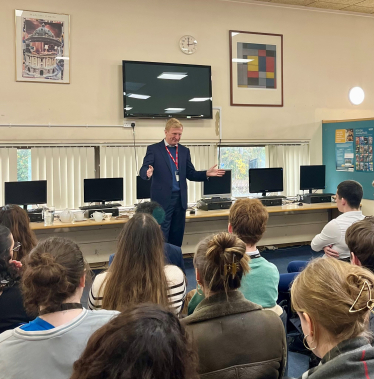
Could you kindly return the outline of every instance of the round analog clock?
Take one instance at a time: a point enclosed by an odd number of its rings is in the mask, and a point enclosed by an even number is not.
[[[181,48],[182,52],[189,55],[195,53],[197,50],[197,41],[193,36],[189,35],[182,36],[179,42],[180,50]]]

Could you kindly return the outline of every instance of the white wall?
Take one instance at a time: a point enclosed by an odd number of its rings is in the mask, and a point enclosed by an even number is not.
[[[0,124],[69,124],[122,125],[122,99],[121,60],[126,59],[211,65],[213,78],[213,105],[222,107],[223,138],[227,141],[294,141],[311,139],[311,163],[322,163],[321,134],[321,120],[374,117],[374,73],[371,63],[374,59],[374,18],[309,10],[304,10],[238,2],[211,0],[66,0],[62,2],[17,0],[17,2],[3,1],[0,5],[1,62],[0,77]],[[284,34],[284,108],[231,107],[229,97],[229,29]],[[15,82],[15,74],[14,8],[71,14],[71,85]],[[117,128],[13,128],[0,128],[0,142],[10,143],[15,141],[34,143],[43,141],[56,142],[123,142],[131,140],[130,131]],[[215,141],[217,137],[214,120],[185,122],[184,138],[191,141],[195,140]],[[164,121],[143,120],[137,123],[137,138],[143,141],[161,140]],[[191,56],[184,55],[178,48],[179,37],[191,33],[198,41],[198,52]],[[356,84],[362,86],[366,93],[365,102],[359,106],[350,105],[347,91]]]

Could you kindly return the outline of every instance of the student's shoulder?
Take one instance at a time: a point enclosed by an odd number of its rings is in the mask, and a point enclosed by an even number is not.
[[[120,312],[113,310],[108,310],[101,309],[97,310],[87,310],[87,316],[91,319],[104,319],[109,320],[118,315]]]
[[[184,273],[178,266],[169,264],[164,266],[164,270],[166,278],[168,282],[180,282],[184,280]]]
[[[13,335],[13,330],[15,329],[10,329],[12,330],[8,330],[0,334],[0,344],[2,344],[2,343],[7,341],[8,340],[12,339]]]

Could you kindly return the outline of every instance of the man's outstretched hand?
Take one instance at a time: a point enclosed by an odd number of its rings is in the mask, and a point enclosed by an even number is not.
[[[209,177],[216,176],[221,177],[225,174],[225,170],[216,168],[218,167],[216,165],[207,170],[206,175]]]
[[[147,177],[150,178],[152,177],[154,169],[153,166],[149,165],[149,169],[147,171]]]

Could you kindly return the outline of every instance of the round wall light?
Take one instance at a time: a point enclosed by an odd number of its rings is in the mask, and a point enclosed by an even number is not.
[[[357,105],[361,104],[363,102],[365,95],[363,89],[359,87],[353,87],[349,92],[349,98],[352,104]]]

